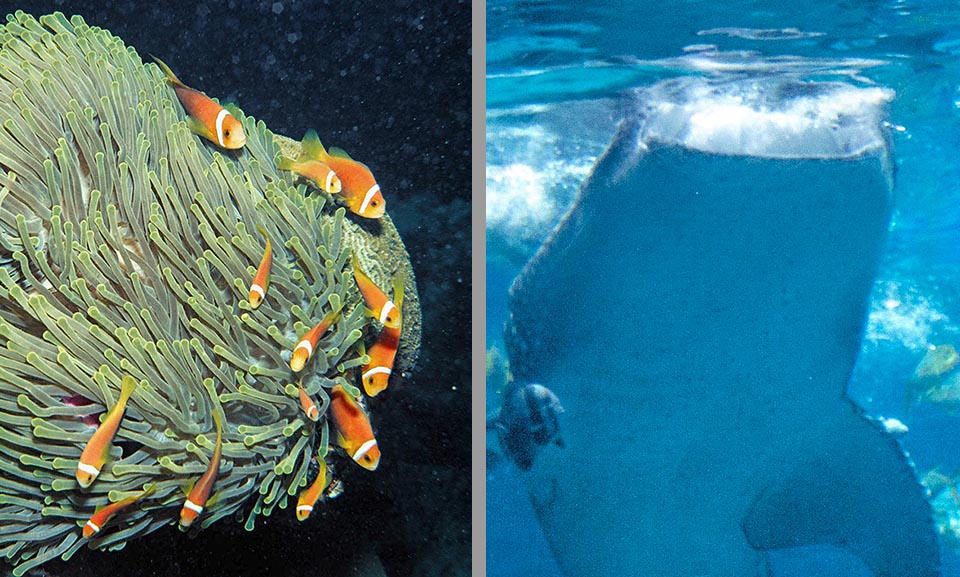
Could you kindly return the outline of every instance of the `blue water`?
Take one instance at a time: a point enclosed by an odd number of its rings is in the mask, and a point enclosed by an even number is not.
[[[921,474],[933,469],[952,474],[960,465],[960,417],[947,407],[929,404],[915,408],[907,420],[903,407],[906,382],[929,345],[960,344],[960,138],[960,7],[955,2],[885,1],[849,3],[819,2],[709,2],[697,0],[650,3],[493,0],[487,3],[487,346],[503,349],[502,334],[509,285],[561,215],[611,136],[633,88],[678,75],[700,73],[693,62],[698,54],[714,54],[741,67],[774,60],[780,68],[802,69],[808,79],[839,79],[861,86],[876,84],[896,91],[890,110],[897,173],[894,214],[874,291],[860,358],[849,386],[849,394],[871,415],[905,419],[911,430],[900,439]],[[559,576],[559,572],[525,496],[525,489],[514,467],[501,463],[490,467],[487,480],[487,574],[496,577],[520,575]],[[960,575],[956,543],[944,538],[943,575]],[[497,400],[495,385],[487,383],[491,411]]]

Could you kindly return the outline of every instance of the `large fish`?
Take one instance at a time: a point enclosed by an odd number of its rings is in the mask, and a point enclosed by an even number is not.
[[[854,554],[878,577],[939,575],[939,556],[930,507],[912,468],[895,439],[844,395],[859,350],[870,291],[891,214],[891,158],[881,124],[889,90],[771,78],[725,83],[690,77],[666,82],[647,91],[638,115],[628,118],[582,188],[574,207],[512,286],[507,334],[511,370],[521,381],[542,383],[564,401],[564,449],[545,445],[524,474],[537,514],[562,570],[567,576],[741,577],[761,574],[795,547],[827,546]]]

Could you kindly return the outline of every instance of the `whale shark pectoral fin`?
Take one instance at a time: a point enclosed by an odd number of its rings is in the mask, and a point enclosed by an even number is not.
[[[880,429],[879,425],[850,410],[844,426],[831,427],[820,441],[813,441],[807,459],[797,458],[798,468],[777,485],[764,488],[754,500],[741,526],[750,546],[761,551],[803,546],[827,544],[845,548],[858,556],[877,577],[911,576],[932,577],[939,575],[939,549],[936,541],[931,508],[910,464],[894,438]]]

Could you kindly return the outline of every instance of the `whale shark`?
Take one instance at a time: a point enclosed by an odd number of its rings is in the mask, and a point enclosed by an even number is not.
[[[876,577],[933,577],[940,573],[939,550],[930,506],[907,455],[880,422],[870,418],[844,393],[861,345],[871,289],[891,217],[893,177],[892,151],[885,123],[891,90],[772,76],[726,80],[692,77],[668,80],[642,91],[564,218],[511,286],[505,336],[511,369],[517,382],[536,382],[555,393],[564,408],[560,425],[565,446],[544,445],[523,476],[539,522],[562,571],[570,577],[739,577],[775,574],[785,552],[824,545],[854,556]],[[846,574],[815,563],[802,574]]]

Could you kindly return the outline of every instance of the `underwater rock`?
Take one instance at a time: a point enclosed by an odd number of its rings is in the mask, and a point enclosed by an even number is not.
[[[766,561],[789,561],[789,547],[825,545],[847,548],[877,575],[937,576],[939,552],[930,506],[912,468],[895,439],[843,394],[860,347],[870,291],[891,213],[892,163],[882,122],[891,91],[769,76],[728,80],[688,77],[660,83],[641,93],[637,115],[627,118],[581,190],[575,205],[512,286],[507,334],[511,370],[518,379],[544,384],[564,401],[564,450],[544,448],[524,476],[546,537],[565,575],[675,577],[761,575]]]
[[[176,522],[185,497],[181,487],[192,484],[207,470],[217,443],[213,412],[223,415],[222,453],[211,499],[193,527],[202,528],[231,515],[252,531],[258,517],[293,510],[297,497],[316,473],[315,459],[356,464],[328,448],[332,435],[327,423],[328,391],[339,384],[357,396],[363,344],[370,345],[380,328],[368,315],[349,268],[355,258],[380,287],[400,273],[405,276],[404,324],[395,375],[412,368],[419,344],[420,316],[413,272],[406,252],[388,216],[375,223],[356,223],[328,196],[300,184],[275,166],[281,150],[266,125],[237,110],[247,138],[244,150],[220,151],[188,130],[180,103],[158,68],[104,30],[58,13],[37,19],[17,11],[0,30],[0,265],[0,521],[0,552],[19,575],[57,556],[67,559],[82,546],[115,551],[131,540]],[[81,490],[73,474],[99,414],[116,403],[123,376],[138,380],[104,466],[89,488]],[[302,372],[295,376],[288,367],[290,351],[310,326],[332,311],[342,311]],[[80,538],[80,528],[97,508],[147,489],[152,492],[120,512],[90,540]],[[246,302],[253,273],[265,250],[258,226],[272,239],[273,263],[263,304],[255,309]],[[300,405],[298,381],[319,407],[318,420],[309,419]]]

